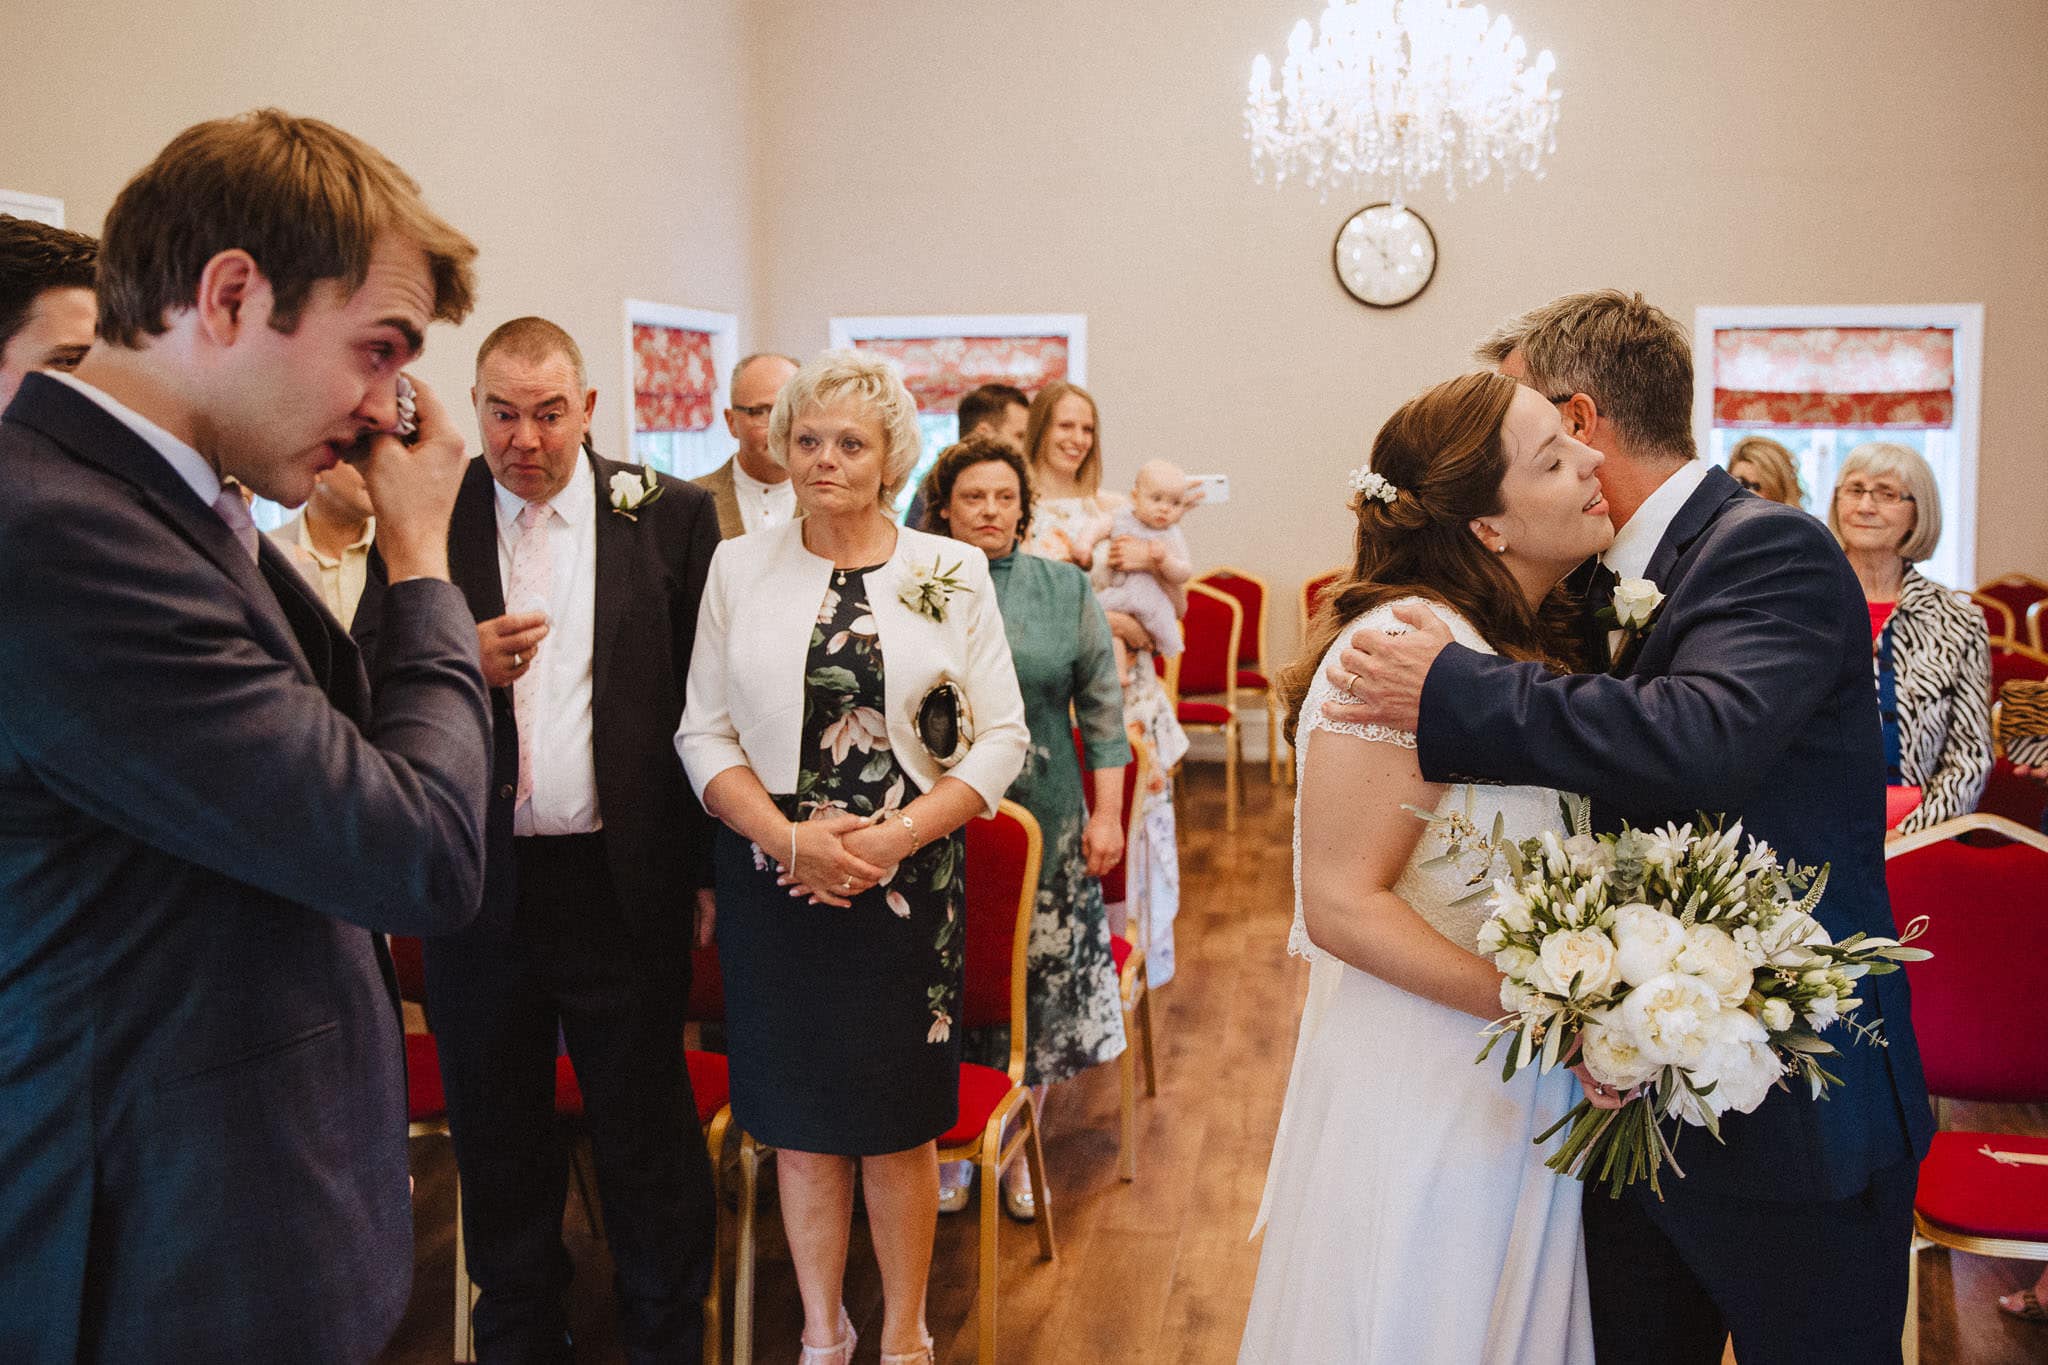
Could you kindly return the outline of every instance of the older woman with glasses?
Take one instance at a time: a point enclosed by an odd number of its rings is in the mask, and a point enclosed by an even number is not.
[[[886,512],[919,459],[916,405],[893,370],[871,356],[830,351],[798,370],[774,400],[766,450],[792,476],[800,518],[722,543],[703,594],[677,747],[705,809],[724,824],[715,851],[718,932],[735,1121],[778,1153],[781,1205],[804,1308],[806,1365],[847,1365],[856,1339],[841,1302],[857,1166],[884,1288],[883,1360],[930,1362],[923,1307],[935,1231],[938,1179],[935,1140],[957,1121],[963,941],[963,824],[995,809],[1023,763],[1030,737],[987,558],[970,544],[898,527]]]
[[[1804,490],[1799,479],[1794,458],[1787,447],[1767,437],[1751,436],[1738,442],[1730,452],[1727,468],[1730,476],[1749,491],[1769,500],[1796,507],[1804,507]]]
[[[1985,787],[1993,759],[1989,707],[1990,672],[1988,634],[1982,615],[1946,588],[1921,576],[1912,566],[1934,553],[1942,527],[1939,495],[1932,472],[1919,454],[1899,444],[1867,443],[1852,450],[1840,469],[1827,520],[1861,582],[1868,604],[1889,783],[1921,788],[1922,802],[1898,827],[1894,835],[1910,833],[1973,810]]]

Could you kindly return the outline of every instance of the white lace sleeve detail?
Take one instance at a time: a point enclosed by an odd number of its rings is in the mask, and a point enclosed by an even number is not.
[[[1362,724],[1354,722],[1332,720],[1321,714],[1310,718],[1303,728],[1311,730],[1322,730],[1354,737],[1371,742],[1387,743],[1411,750],[1417,749],[1416,733],[1372,723]],[[1347,693],[1333,691],[1328,699],[1341,705],[1357,701]]]

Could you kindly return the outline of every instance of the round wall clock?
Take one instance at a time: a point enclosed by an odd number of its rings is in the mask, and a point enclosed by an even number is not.
[[[1432,279],[1437,263],[1437,247],[1430,226],[1414,211],[1385,202],[1364,207],[1349,217],[1337,233],[1333,246],[1333,266],[1343,288],[1361,303],[1378,308],[1395,308],[1417,297]]]

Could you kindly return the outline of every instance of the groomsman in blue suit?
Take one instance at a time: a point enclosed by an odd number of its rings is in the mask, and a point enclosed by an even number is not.
[[[413,1276],[403,1049],[395,984],[382,933],[452,933],[478,913],[491,721],[470,613],[448,574],[447,525],[464,469],[462,438],[429,391],[419,389],[417,445],[396,440],[401,369],[419,353],[429,324],[468,313],[474,246],[426,208],[413,181],[374,149],[333,126],[268,110],[188,128],[119,193],[107,217],[98,275],[97,338],[73,374],[27,374],[0,425],[0,1080],[0,1361],[15,1362],[364,1361],[381,1351],[408,1303]],[[252,521],[239,488],[297,507],[345,452],[360,458],[391,573],[383,654],[368,671],[347,633]]]
[[[1587,641],[1609,671],[1569,676],[1461,648],[1428,612],[1411,635],[1358,631],[1331,675],[1363,700],[1341,716],[1417,731],[1422,772],[1430,781],[1539,785],[1591,795],[1598,827],[1649,826],[1723,812],[1796,863],[1832,868],[1818,916],[1833,936],[1895,934],[1883,869],[1885,771],[1863,600],[1854,575],[1824,525],[1803,512],[1748,495],[1724,472],[1698,461],[1688,421],[1694,388],[1688,337],[1675,320],[1637,296],[1609,290],[1563,297],[1500,328],[1478,354],[1559,405],[1566,431],[1607,455],[1599,474],[1618,530],[1613,546],[1573,580],[1585,599]],[[1716,1365],[1730,1332],[1742,1363],[1900,1360],[1917,1166],[1934,1128],[1901,973],[1865,979],[1861,1019],[1882,1027],[1885,1047],[1840,1036],[1829,1067],[1843,1082],[1817,1103],[1803,1089],[1775,1090],[1755,1113],[1722,1116],[1724,1143],[1690,1132],[1680,1151],[1685,1178],[1664,1180],[1662,1201],[1638,1184],[1617,1200],[1589,1185],[1583,1209],[1596,1348],[1601,1365]],[[1665,597],[1648,631],[1615,641],[1592,617],[1626,578],[1649,578]]]

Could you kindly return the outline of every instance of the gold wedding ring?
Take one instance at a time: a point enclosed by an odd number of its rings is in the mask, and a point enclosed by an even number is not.
[[[1350,685],[1348,689],[1353,696],[1360,696],[1359,685],[1359,678],[1355,671],[1351,671],[1348,675],[1350,681]]]

